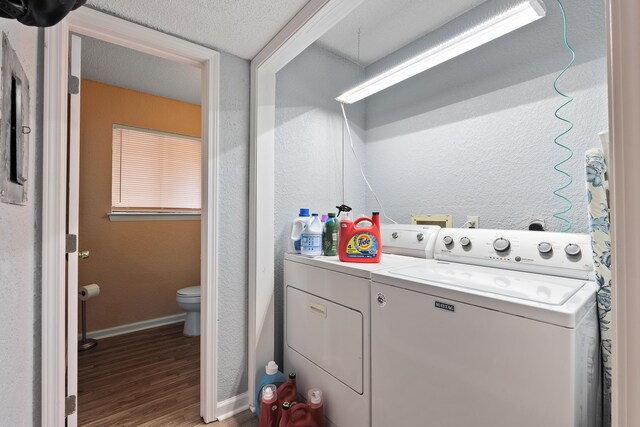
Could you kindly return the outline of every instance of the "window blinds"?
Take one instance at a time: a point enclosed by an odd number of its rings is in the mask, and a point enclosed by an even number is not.
[[[198,138],[114,125],[113,130],[112,183],[112,211],[199,211],[201,206],[201,142]]]

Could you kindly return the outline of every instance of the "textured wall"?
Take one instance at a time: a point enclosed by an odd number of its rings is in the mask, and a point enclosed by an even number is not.
[[[79,286],[97,282],[101,288],[100,296],[89,302],[90,310],[87,320],[88,332],[180,313],[175,294],[178,289],[200,284],[200,221],[149,221],[111,222],[106,214],[112,210],[112,125],[118,124],[199,137],[201,130],[201,113],[200,106],[83,79],[81,96],[80,159],[80,201],[79,250],[90,250],[92,256],[79,262]]]
[[[43,45],[36,29],[23,26],[14,21],[1,19],[0,30],[6,33],[23,66],[30,83],[30,124],[33,133],[29,139],[30,151],[28,190],[28,203],[25,207],[0,203],[0,409],[1,425],[12,426],[39,425],[40,413],[40,359],[41,229],[42,187],[41,178],[42,147],[41,112],[41,81],[42,57],[38,55],[38,48]]]
[[[218,325],[218,397],[221,401],[247,391],[248,313],[248,281],[249,163],[249,125],[250,69],[249,62],[224,52],[221,56],[220,97],[219,195],[219,227],[218,246],[219,250]]]
[[[291,220],[297,216],[299,208],[306,207],[317,213],[336,212],[335,206],[342,204],[342,147],[343,121],[340,107],[334,98],[364,76],[364,70],[353,63],[316,46],[310,46],[277,74],[275,148],[275,314],[276,330],[275,335],[276,361],[282,362],[283,330],[283,255],[287,249]],[[356,214],[363,213],[365,205],[365,187],[345,133],[345,163],[346,167],[345,192],[345,203],[353,208]],[[363,140],[364,105],[347,106],[347,112],[353,132],[356,151],[361,159],[365,160]]]
[[[415,114],[377,126],[373,125],[367,131],[367,169],[390,216],[398,222],[407,222],[414,213],[453,213],[454,226],[461,226],[469,215],[479,215],[481,228],[524,229],[532,219],[544,219],[551,230],[557,230],[563,225],[550,216],[565,207],[551,192],[565,181],[553,169],[553,165],[565,157],[565,152],[553,144],[553,138],[564,128],[553,118],[553,112],[561,102],[548,89],[554,75],[547,75],[434,110],[416,108]],[[607,93],[604,58],[578,66],[572,71],[581,78],[566,82],[562,87],[575,97],[575,102],[567,111],[575,125],[570,137],[575,156],[565,167],[574,176],[574,184],[564,192],[575,204],[569,215],[576,232],[587,232],[587,215],[585,198],[583,157],[586,150],[598,144],[597,133],[607,129]],[[396,95],[392,92],[383,100],[394,102]],[[367,194],[368,206],[373,206],[374,200]],[[377,119],[374,115],[369,115],[370,123]]]
[[[564,102],[551,87],[554,78],[570,58],[562,43],[562,22],[557,6],[548,1],[547,16],[539,21],[375,95],[366,100],[367,171],[391,217],[400,222],[407,222],[413,213],[450,213],[454,215],[454,226],[461,226],[469,215],[479,215],[481,228],[525,228],[532,219],[545,219],[550,230],[557,230],[564,226],[551,215],[566,206],[551,193],[566,181],[553,170],[553,165],[564,158],[565,152],[553,144],[553,138],[565,127],[553,117],[554,110]],[[607,99],[603,0],[590,0],[566,6],[569,23],[569,38],[576,52],[576,63],[559,82],[559,87],[576,99],[562,114],[570,118],[576,126],[563,140],[572,146],[576,156],[564,166],[574,176],[574,182],[565,192],[575,205],[569,216],[576,232],[587,232],[583,158],[585,150],[598,144],[597,133],[607,129]],[[368,75],[406,57],[408,52],[399,52],[367,68]],[[375,206],[372,196],[367,193],[367,208]],[[412,44],[406,50],[417,49]]]

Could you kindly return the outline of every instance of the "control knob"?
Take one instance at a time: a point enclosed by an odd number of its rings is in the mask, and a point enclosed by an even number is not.
[[[471,242],[469,238],[465,236],[460,239],[460,244],[464,247],[470,246]]]
[[[552,245],[548,242],[540,242],[538,245],[538,249],[539,253],[544,254],[550,254],[552,251]]]
[[[496,252],[504,252],[510,249],[510,242],[508,239],[500,237],[493,241],[493,248],[494,248]]]
[[[422,233],[418,233],[416,237],[419,242],[422,242],[424,238],[424,234]]]
[[[453,238],[450,236],[445,236],[443,239],[443,243],[447,246],[451,245],[453,242]]]
[[[565,248],[565,253],[569,256],[576,256],[580,255],[581,251],[581,249],[579,245],[573,243],[569,243]]]
[[[398,232],[393,232],[392,234],[392,238],[395,239],[397,239],[399,235],[398,236]]]

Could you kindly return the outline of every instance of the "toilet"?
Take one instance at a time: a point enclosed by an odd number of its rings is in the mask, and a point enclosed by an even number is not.
[[[184,324],[183,335],[188,336],[200,336],[200,286],[192,286],[178,290],[176,294],[176,300],[180,308],[186,312],[186,316]]]

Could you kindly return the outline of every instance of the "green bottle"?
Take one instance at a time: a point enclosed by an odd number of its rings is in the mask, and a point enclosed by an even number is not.
[[[323,251],[325,256],[336,256],[338,247],[338,222],[335,213],[328,213],[328,218],[324,225],[323,236]]]

